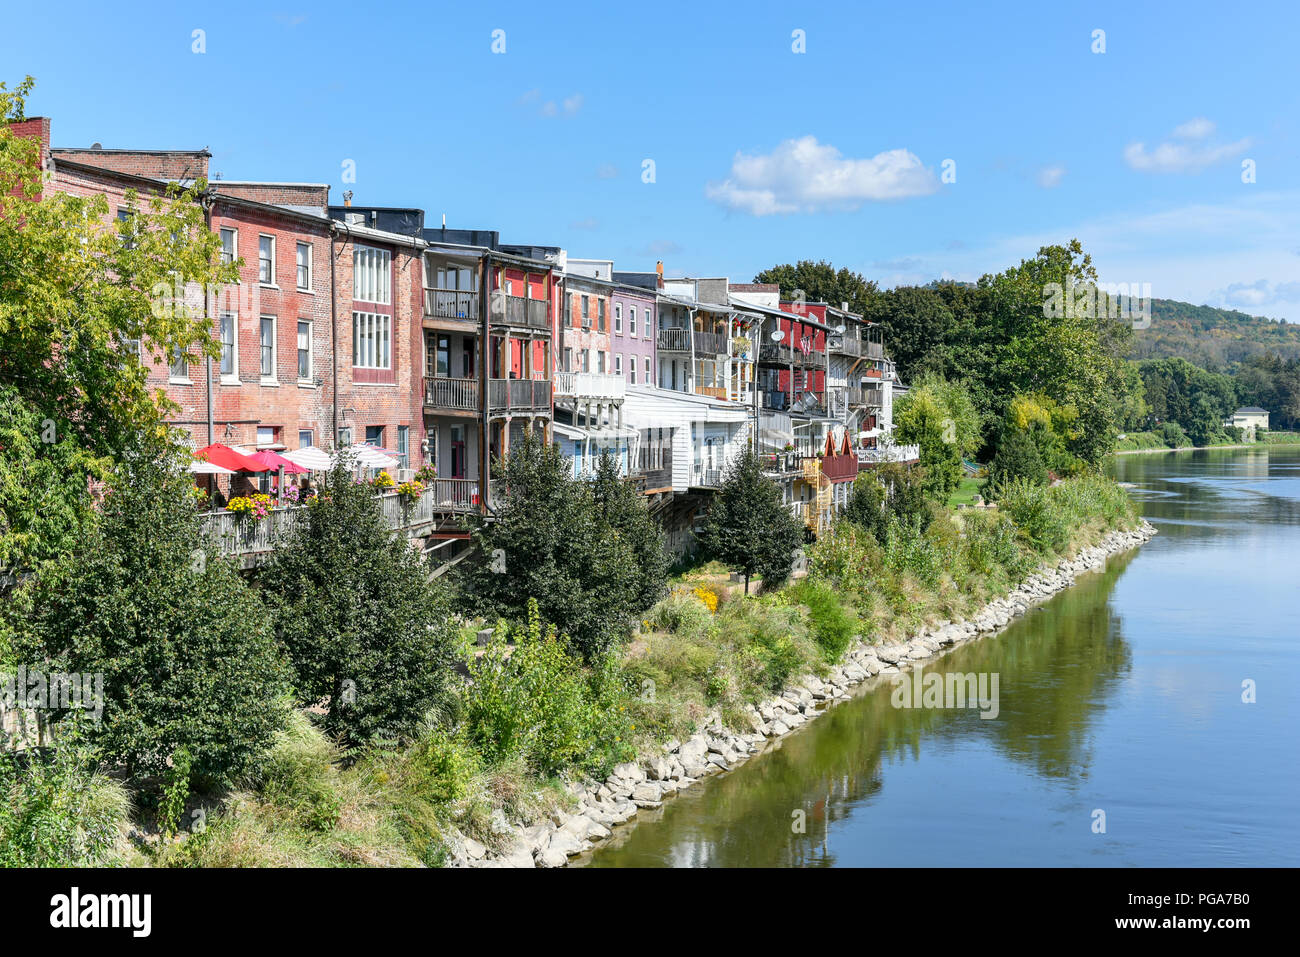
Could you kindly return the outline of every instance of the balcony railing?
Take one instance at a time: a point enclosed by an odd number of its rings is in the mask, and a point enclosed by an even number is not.
[[[502,297],[492,296],[492,321],[513,326],[546,329],[550,329],[548,306],[548,300],[527,299],[519,296],[506,295]]]
[[[695,487],[704,488],[720,488],[723,483],[723,470],[719,469],[702,468],[697,466],[693,470],[694,481],[693,483]]]
[[[424,316],[435,318],[451,318],[475,320],[479,319],[479,292],[472,291],[426,288],[424,292]]]
[[[479,409],[479,384],[477,379],[465,378],[428,377],[424,378],[424,405],[435,408],[475,411]]]
[[[723,334],[695,331],[693,334],[694,346],[696,354],[721,355],[728,353],[729,349],[729,344],[727,336]]]
[[[672,457],[670,448],[663,448],[654,467],[648,468],[643,465],[637,472],[645,489],[661,489],[670,487],[672,483]]]
[[[846,454],[826,456],[821,459],[821,472],[834,483],[850,481],[857,476],[859,469],[859,463],[856,455]]]
[[[552,384],[545,380],[521,379],[490,379],[488,383],[489,391],[489,405],[492,411],[550,411],[552,398]]]
[[[919,460],[919,445],[896,446],[883,447],[872,449],[857,449],[857,455],[860,465],[872,465],[890,462],[907,462]]]
[[[559,372],[554,375],[555,385],[554,394],[560,396],[623,399],[626,393],[626,381],[623,376],[613,373]]]
[[[728,398],[728,394],[725,388],[710,386],[696,385],[695,390],[696,394],[704,395],[724,400]]]
[[[868,358],[878,360],[884,358],[883,344],[878,342],[869,342],[865,344],[865,354]]]
[[[863,342],[855,336],[845,335],[831,335],[828,344],[830,351],[844,355],[858,357],[862,355]]]
[[[200,516],[200,529],[223,553],[242,557],[246,563],[255,563],[259,557],[272,551],[283,538],[300,524],[308,520],[309,510],[306,505],[272,508],[261,521],[251,521],[234,512],[216,511]],[[418,534],[423,527],[433,525],[439,516],[451,513],[479,511],[477,479],[437,479],[426,486],[426,491],[416,499],[392,493],[380,496],[380,510],[384,521],[391,528]]]
[[[762,470],[767,473],[783,475],[795,473],[801,471],[800,457],[797,452],[782,452],[778,453],[763,453],[759,457]]]
[[[663,328],[658,331],[657,348],[661,351],[690,353],[689,330],[684,328]]]

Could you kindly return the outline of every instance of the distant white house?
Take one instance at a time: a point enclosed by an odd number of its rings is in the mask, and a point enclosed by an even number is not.
[[[1224,425],[1232,426],[1243,429],[1245,439],[1254,440],[1257,429],[1269,429],[1269,412],[1261,407],[1252,407],[1238,408]]]

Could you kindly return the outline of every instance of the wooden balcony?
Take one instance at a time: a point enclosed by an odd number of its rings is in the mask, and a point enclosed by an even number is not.
[[[883,344],[878,342],[869,342],[865,344],[865,354],[867,358],[879,360],[884,358],[884,353]]]
[[[429,288],[424,290],[424,316],[431,318],[442,318],[479,320],[479,292],[469,291]]]
[[[494,412],[516,411],[521,412],[550,412],[552,403],[552,383],[545,380],[523,379],[489,379],[488,384],[489,409]]]
[[[479,399],[479,384],[477,379],[466,378],[425,377],[424,382],[424,405],[431,409],[446,409],[476,411],[480,408]]]
[[[687,353],[691,351],[689,335],[690,330],[683,328],[663,328],[658,331],[657,345],[658,351]]]
[[[696,354],[713,355],[724,355],[729,353],[729,341],[725,334],[695,331],[692,336],[694,344],[694,350]]]
[[[493,323],[525,328],[550,330],[548,300],[539,300],[510,295],[494,296],[490,298],[492,305],[491,319]]]
[[[710,386],[697,386],[694,391],[698,394],[725,400],[729,397],[726,388]]]
[[[839,483],[851,481],[857,476],[859,469],[859,462],[856,454],[844,454],[823,457],[820,461],[822,473],[833,483]]]
[[[723,483],[723,469],[710,469],[697,466],[693,470],[692,483],[693,487],[715,489],[721,487]]]
[[[626,393],[626,379],[621,375],[615,373],[559,372],[554,375],[554,394],[559,397],[623,399]]]
[[[831,352],[854,357],[861,357],[863,350],[863,343],[858,337],[847,333],[840,335],[832,334],[828,341],[828,348]]]

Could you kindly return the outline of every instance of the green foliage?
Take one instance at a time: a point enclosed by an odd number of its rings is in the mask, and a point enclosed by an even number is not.
[[[163,833],[170,835],[177,832],[190,793],[190,778],[192,770],[192,758],[187,750],[183,748],[178,750],[172,759],[172,765],[164,775],[158,811],[158,823]]]
[[[341,801],[331,782],[332,765],[338,754],[327,740],[314,730],[306,714],[295,709],[276,737],[258,780],[260,797],[285,809],[288,818],[301,828],[321,832],[329,831],[338,821]]]
[[[762,474],[760,460],[752,449],[747,449],[728,466],[723,485],[713,497],[700,539],[703,554],[743,574],[747,594],[751,577],[762,576],[764,589],[776,588],[788,578],[797,552],[803,542],[803,529],[783,503],[780,487]]]
[[[824,582],[805,579],[792,589],[789,596],[791,600],[801,603],[807,608],[812,625],[812,632],[827,661],[837,662],[847,649],[855,633],[857,625],[856,617],[847,609],[842,598]]]
[[[409,739],[430,711],[445,707],[451,700],[452,655],[457,635],[446,587],[429,579],[427,567],[402,537],[394,534],[383,518],[378,499],[366,486],[353,483],[349,463],[340,462],[329,475],[326,485],[309,507],[306,521],[298,524],[272,555],[260,579],[277,635],[284,644],[293,667],[299,704],[310,705],[328,697],[329,711],[319,718],[322,728],[352,744]]]
[[[1048,474],[1038,449],[1028,431],[1016,427],[1009,421],[1004,427],[1003,435],[990,469],[989,489],[992,496],[996,498],[1014,481],[1021,480],[1034,485],[1045,485],[1048,481]]]
[[[918,522],[905,523],[896,518],[891,518],[888,526],[884,551],[884,564],[887,569],[898,574],[908,574],[921,584],[931,587],[937,585],[944,568],[942,555]]]
[[[464,712],[466,733],[490,764],[518,755],[525,759],[533,769],[546,775],[572,766],[599,777],[630,754],[631,725],[626,714],[627,693],[610,658],[599,660],[590,670],[568,653],[553,624],[543,628],[536,602],[530,602],[527,629],[516,631],[514,651],[508,652],[505,641],[509,631],[504,625],[485,653],[470,665],[470,683],[465,692]]]
[[[645,497],[639,493],[634,485],[619,477],[616,460],[607,452],[598,462],[592,486],[592,496],[597,525],[625,542],[634,556],[634,569],[637,574],[634,592],[630,599],[632,610],[649,609],[664,595],[669,560],[662,527],[650,514]]]
[[[526,619],[529,599],[537,601],[542,618],[555,624],[587,662],[595,661],[623,639],[644,609],[646,597],[661,593],[664,568],[657,556],[658,532],[648,527],[644,506],[631,504],[609,478],[599,480],[603,499],[598,505],[592,484],[573,479],[558,448],[527,432],[522,441],[512,445],[508,460],[498,463],[505,498],[490,521],[476,520],[471,532],[479,560],[462,563],[456,577],[461,597],[474,613],[488,619],[503,618],[517,626]]]
[[[192,778],[207,785],[226,781],[250,768],[264,754],[283,717],[284,668],[263,604],[228,562],[201,538],[186,474],[139,462],[104,499],[100,518],[77,555],[47,566],[35,584],[31,616],[20,637],[22,660],[39,663],[50,672],[103,674],[104,720],[86,723],[82,732],[110,767],[120,766],[133,781],[167,774],[170,757],[183,750],[192,757]],[[52,711],[51,719],[61,723],[67,711]]]
[[[119,864],[131,804],[124,788],[95,769],[95,764],[85,752],[66,739],[59,748],[43,753],[0,753],[0,867],[91,867]]]
[[[902,444],[918,444],[920,448],[920,464],[924,471],[924,487],[928,495],[939,501],[945,501],[961,482],[963,457],[973,454],[980,444],[980,419],[965,385],[931,376],[918,381],[894,406],[894,436]]]
[[[1192,444],[1190,438],[1181,425],[1176,422],[1165,422],[1160,427],[1158,433],[1164,444],[1170,448],[1185,448]]]
[[[860,472],[853,484],[842,518],[872,534],[881,545],[886,542],[891,519],[906,525],[918,525],[923,532],[928,527],[932,519],[934,508],[927,496],[924,470],[897,463],[886,463],[868,471]]]
[[[824,302],[838,305],[843,302],[848,302],[851,310],[862,314],[877,291],[876,284],[857,273],[844,268],[837,270],[827,261],[802,260],[795,265],[777,265],[758,274],[753,281],[757,283],[777,283],[783,299],[801,298],[808,302]]]

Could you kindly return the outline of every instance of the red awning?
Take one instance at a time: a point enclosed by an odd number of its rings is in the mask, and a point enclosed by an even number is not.
[[[246,457],[263,464],[274,470],[284,469],[286,474],[307,474],[309,470],[282,456],[271,450],[261,450]]]
[[[250,456],[246,456],[220,443],[214,443],[198,450],[194,454],[195,458],[215,464],[236,471],[256,473],[269,471],[273,470],[271,466],[258,461]]]

